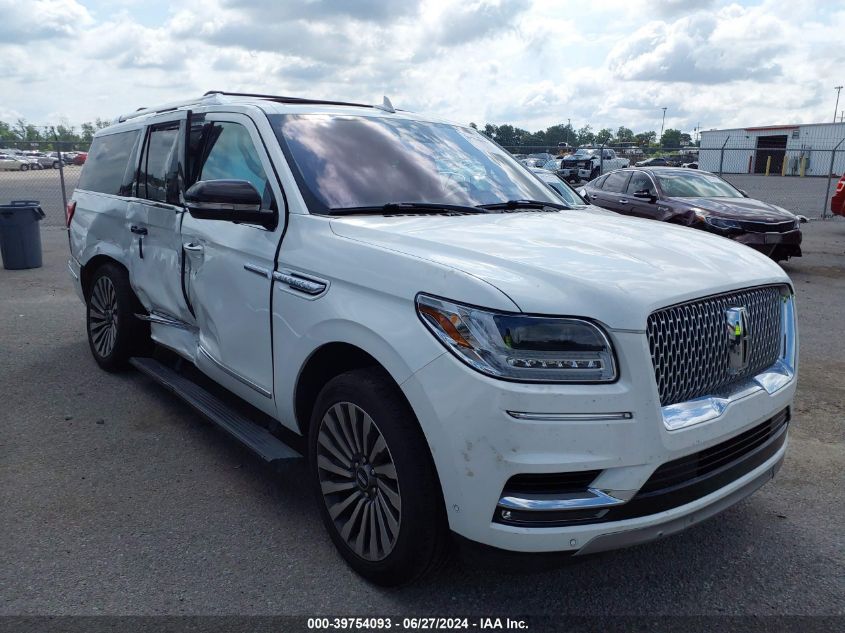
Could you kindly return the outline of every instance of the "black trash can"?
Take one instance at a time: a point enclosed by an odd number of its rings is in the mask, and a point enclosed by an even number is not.
[[[40,236],[39,221],[43,219],[45,215],[38,201],[20,200],[12,202],[8,205],[0,205],[0,254],[5,269],[11,270],[37,268],[42,266],[42,249]]]

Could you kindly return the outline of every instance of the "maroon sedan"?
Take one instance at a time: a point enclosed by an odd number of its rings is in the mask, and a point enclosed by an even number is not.
[[[715,174],[681,168],[637,168],[617,170],[588,183],[584,188],[584,194],[592,204],[623,214],[647,218],[689,226],[732,239],[747,245],[778,261],[800,256],[802,238],[799,219],[786,209],[752,198]]]

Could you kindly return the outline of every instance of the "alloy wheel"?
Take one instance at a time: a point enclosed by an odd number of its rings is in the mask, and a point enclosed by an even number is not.
[[[115,288],[110,278],[102,275],[96,282],[92,290],[89,302],[89,316],[88,325],[92,343],[98,355],[102,358],[108,357],[114,348],[117,339],[118,327],[118,313],[117,298]]]
[[[358,556],[370,562],[385,559],[394,548],[399,534],[402,506],[397,471],[384,437],[370,415],[352,402],[339,402],[327,410],[321,421],[317,441],[317,471],[323,499],[341,538]]]

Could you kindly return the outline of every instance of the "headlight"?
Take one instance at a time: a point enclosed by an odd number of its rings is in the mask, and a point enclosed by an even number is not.
[[[613,351],[606,334],[597,326],[587,321],[574,318],[556,318],[494,312],[420,294],[416,301],[417,312],[425,325],[445,346],[461,360],[480,372],[498,378],[530,382],[613,382],[617,377]]]
[[[706,216],[704,219],[708,224],[718,229],[725,230],[741,230],[740,222],[732,220],[709,216]]]

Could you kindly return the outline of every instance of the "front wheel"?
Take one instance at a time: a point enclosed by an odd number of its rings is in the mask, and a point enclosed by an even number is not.
[[[24,164],[20,166],[20,171],[27,171],[30,169],[29,165],[25,164]]]
[[[390,586],[412,582],[432,570],[444,559],[449,535],[440,485],[426,441],[414,414],[395,385],[382,370],[367,368],[348,372],[329,381],[320,393],[313,411],[309,431],[309,462],[324,523],[337,549],[353,569],[373,583]]]

